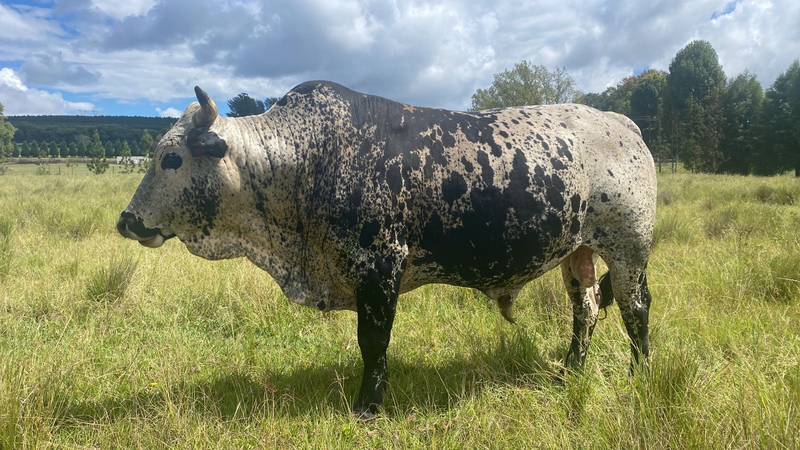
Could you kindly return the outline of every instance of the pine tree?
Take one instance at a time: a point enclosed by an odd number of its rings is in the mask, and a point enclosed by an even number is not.
[[[64,140],[62,140],[58,145],[58,149],[59,157],[65,158],[68,156],[69,150],[68,146]]]
[[[104,173],[108,169],[109,165],[106,159],[106,152],[104,147],[100,141],[100,137],[96,129],[93,134],[93,138],[89,152],[91,160],[87,165],[89,171],[97,175]]]
[[[127,141],[124,141],[121,148],[120,155],[118,155],[122,157],[122,169],[121,173],[133,173],[134,169],[134,164],[131,158],[131,150]]]
[[[31,158],[35,158],[39,156],[39,144],[36,140],[32,140],[34,141],[31,141],[27,156],[26,154],[26,157]]]
[[[48,155],[52,158],[56,158],[60,156],[59,153],[59,149],[58,145],[55,141],[51,141],[51,142],[48,146]]]
[[[139,171],[144,172],[149,168],[151,161],[152,156],[152,152],[154,145],[153,139],[148,130],[144,130],[142,134],[140,141],[140,150],[145,158],[145,159],[139,166]]]

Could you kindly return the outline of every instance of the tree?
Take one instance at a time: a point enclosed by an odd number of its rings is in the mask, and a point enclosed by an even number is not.
[[[4,108],[1,102],[0,104],[0,174],[5,174],[7,170],[7,165],[8,158],[12,153],[14,148],[13,139],[16,128],[7,121],[3,113]]]
[[[153,139],[149,132],[146,129],[142,134],[140,140],[140,150],[143,154],[145,156],[145,160],[139,165],[139,171],[144,172],[149,169],[154,143]]]
[[[78,150],[77,146],[75,142],[71,142],[68,146],[68,156],[71,157],[76,157],[78,154]]]
[[[667,83],[667,72],[655,70],[649,70],[644,72],[638,77],[638,81],[631,93],[629,98],[630,116],[642,131],[643,139],[658,162],[661,171],[661,161],[669,156],[669,148],[663,132],[664,112],[664,99]]]
[[[70,156],[67,160],[66,167],[71,169],[71,174],[74,174],[74,168],[77,164],[76,158],[74,156]]]
[[[264,101],[265,110],[268,110],[281,99],[277,98],[279,97],[266,97]]]
[[[23,157],[30,157],[31,153],[31,147],[30,143],[26,140],[23,144],[21,149],[20,156]]]
[[[140,138],[139,145],[140,150],[142,151],[144,156],[149,156],[149,155],[153,148],[154,143],[151,135],[148,130],[144,130]]]
[[[745,71],[729,81],[722,99],[722,107],[725,120],[722,127],[723,133],[723,138],[720,144],[720,149],[723,159],[720,165],[720,171],[746,175],[752,172],[752,167],[755,162],[754,157],[758,146],[759,117],[761,113],[764,95],[762,87],[755,74]]]
[[[774,174],[793,169],[796,177],[800,177],[800,60],[795,60],[788,69],[779,75],[773,84],[766,92],[763,107],[763,142],[762,146],[768,153],[758,158],[758,163],[754,169],[759,174]]]
[[[111,141],[105,141],[105,143],[103,144],[105,152],[105,156],[109,157],[113,157],[116,156],[115,153],[114,147]]]
[[[84,134],[79,134],[75,136],[74,141],[78,146],[79,148],[82,146],[89,146],[91,143],[91,138],[88,136]]]
[[[118,139],[113,143],[113,152],[114,152],[112,156],[122,156],[121,154],[123,147],[122,141]]]
[[[230,110],[227,114],[228,117],[241,117],[261,114],[265,112],[267,108],[264,102],[260,100],[254,99],[245,93],[241,93],[227,102]]]
[[[607,106],[606,110],[613,111],[627,116],[631,116],[631,104],[630,106],[631,97],[638,85],[639,81],[639,77],[632,75],[624,78],[614,87],[608,88],[604,93],[606,98]]]
[[[717,172],[720,160],[719,144],[722,133],[721,126],[723,121],[721,103],[721,99],[725,86],[726,79],[715,50],[708,41],[693,41],[677,53],[670,65],[667,80],[667,95],[665,99],[668,116],[666,122],[671,127],[669,131],[678,140],[677,144],[686,167],[690,169],[706,172]]]
[[[139,145],[138,141],[133,141],[129,144],[131,151],[131,155],[134,156],[143,156],[143,155],[139,147]]]
[[[69,152],[69,148],[64,140],[62,140],[58,145],[58,149],[59,157],[67,157]]]
[[[574,80],[570,77],[565,68],[557,68],[552,72],[542,65],[534,65],[524,60],[510,69],[494,75],[494,81],[488,89],[478,89],[472,97],[472,110],[479,110],[503,107],[574,102],[581,98],[581,93],[576,89]]]
[[[107,169],[109,165],[106,159],[106,151],[101,141],[96,129],[93,134],[92,144],[89,150],[90,162],[86,165],[89,171],[97,175],[104,173]]]
[[[39,156],[39,146],[38,142],[34,140],[30,143],[30,147],[28,153],[25,157],[34,158]]]
[[[54,141],[53,141],[49,144],[48,149],[49,149],[48,153],[51,158],[56,158],[60,157],[58,144]]]
[[[123,168],[121,173],[133,173],[135,166],[131,157],[131,150],[129,145],[127,141],[124,141],[119,156],[121,157],[122,167]]]

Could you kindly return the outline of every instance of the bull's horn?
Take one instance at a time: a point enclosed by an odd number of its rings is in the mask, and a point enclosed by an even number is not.
[[[193,119],[195,126],[200,127],[210,127],[218,115],[217,107],[213,99],[204,91],[199,86],[195,86],[194,91],[195,89],[196,96],[201,106],[200,110],[196,112]]]

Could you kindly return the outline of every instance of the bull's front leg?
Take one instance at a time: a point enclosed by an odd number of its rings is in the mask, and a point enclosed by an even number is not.
[[[362,419],[368,420],[373,418],[382,404],[383,392],[386,386],[388,378],[387,359],[387,351],[396,310],[396,304],[398,296],[397,286],[399,277],[378,269],[372,271],[363,279],[360,287],[356,291],[356,299],[358,318],[358,340],[364,366],[363,376],[358,398],[353,408],[353,413]]]

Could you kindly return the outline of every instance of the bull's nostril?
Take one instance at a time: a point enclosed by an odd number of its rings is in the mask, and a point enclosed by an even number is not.
[[[134,214],[126,211],[121,213],[120,218],[117,223],[117,229],[123,236],[134,239],[145,239],[154,237],[160,233],[160,229],[156,228],[152,229],[145,227],[142,220]]]
[[[125,218],[124,217],[120,217],[116,223],[116,227],[118,231],[121,235],[126,236],[127,227],[127,223]]]

